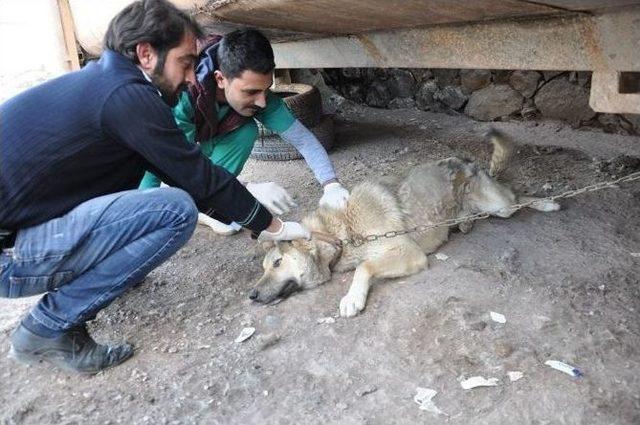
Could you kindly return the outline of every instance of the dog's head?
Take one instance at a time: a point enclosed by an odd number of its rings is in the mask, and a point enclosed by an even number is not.
[[[483,170],[479,170],[470,185],[470,190],[468,195],[467,202],[471,212],[487,212],[496,216],[506,218],[511,216],[516,210],[510,206],[516,203],[517,197],[509,187],[497,181]]]
[[[266,251],[263,263],[264,273],[249,296],[252,300],[263,303],[269,303],[280,298],[285,298],[296,292],[313,288],[329,280],[331,276],[329,265],[335,253],[330,247],[319,245],[328,245],[315,241],[296,240],[289,242],[267,243],[263,245]]]

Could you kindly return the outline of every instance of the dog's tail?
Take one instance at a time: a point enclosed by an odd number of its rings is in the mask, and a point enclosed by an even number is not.
[[[493,144],[493,152],[490,164],[490,169],[489,174],[494,177],[497,176],[506,169],[515,150],[515,143],[508,137],[494,128],[490,128],[485,134],[486,139]]]

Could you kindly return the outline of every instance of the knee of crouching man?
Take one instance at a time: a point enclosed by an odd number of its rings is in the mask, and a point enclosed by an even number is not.
[[[181,225],[185,225],[190,232],[193,232],[197,223],[198,211],[196,204],[190,195],[184,190],[176,188],[166,188],[166,195],[167,209],[177,214]]]

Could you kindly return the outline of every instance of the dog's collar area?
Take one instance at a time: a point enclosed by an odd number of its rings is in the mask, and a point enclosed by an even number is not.
[[[321,232],[311,231],[312,238],[328,243],[332,245],[336,251],[333,258],[328,266],[331,271],[335,265],[339,260],[342,254],[343,249],[343,245],[342,240],[329,234]]]
[[[330,234],[322,232],[313,231],[311,232],[312,238],[313,238],[329,243],[337,248],[342,249],[342,240]]]

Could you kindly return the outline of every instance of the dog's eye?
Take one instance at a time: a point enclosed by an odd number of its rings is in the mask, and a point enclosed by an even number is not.
[[[282,261],[282,259],[280,258],[278,259],[273,263],[273,267],[276,268],[280,266]]]

